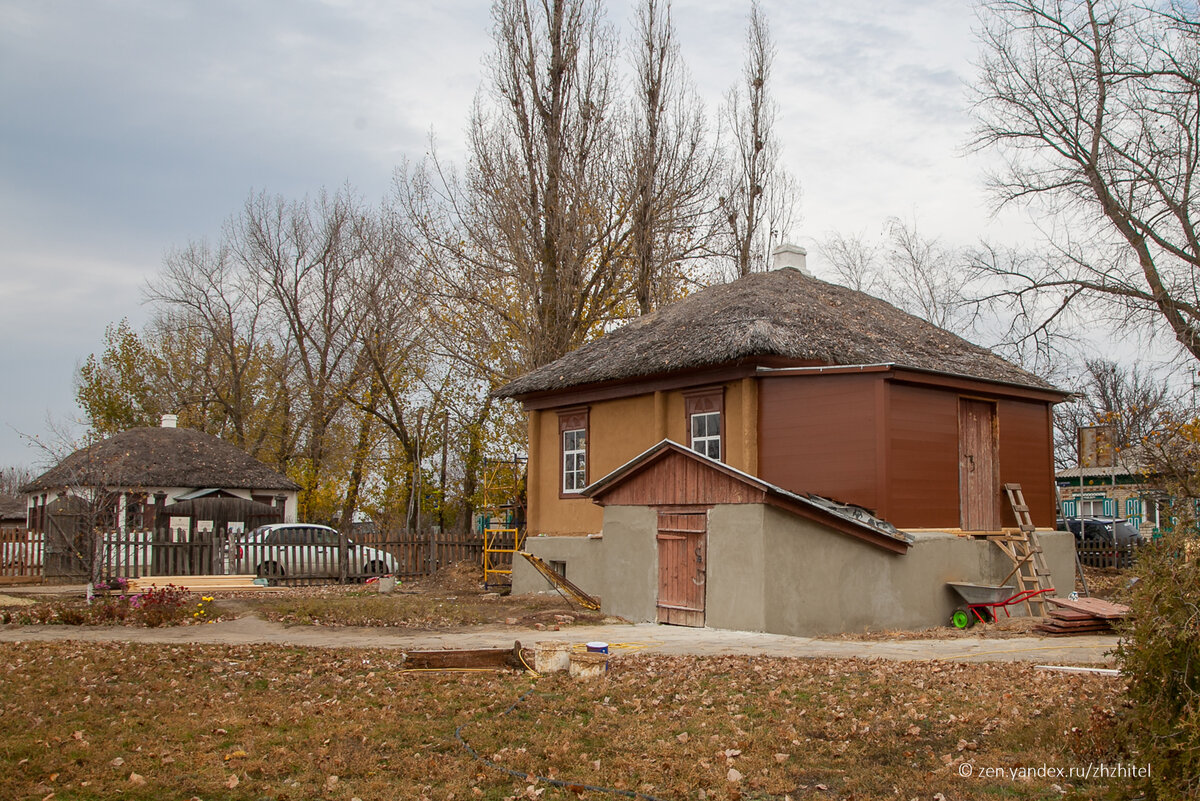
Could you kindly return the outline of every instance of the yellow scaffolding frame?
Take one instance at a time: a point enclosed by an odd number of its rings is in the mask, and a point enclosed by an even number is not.
[[[514,455],[507,459],[485,459],[482,516],[484,584],[489,587],[494,585],[511,584],[512,564],[516,554],[522,549],[524,538],[521,493],[526,458]]]

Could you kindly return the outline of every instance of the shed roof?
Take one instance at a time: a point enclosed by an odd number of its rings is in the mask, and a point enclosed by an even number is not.
[[[791,267],[769,272],[751,274],[730,283],[709,287],[649,314],[499,388],[497,396],[514,397],[732,363],[760,357],[776,357],[803,363],[830,365],[892,364],[1053,391],[1052,385],[987,350],[870,295],[814,278]]]
[[[235,446],[214,436],[193,429],[170,427],[140,427],[125,431],[76,451],[55,466],[21,488],[26,493],[75,486],[100,485],[110,487],[148,488],[157,487],[221,487],[247,489],[298,490],[297,484]]]
[[[662,441],[584,489],[582,494],[600,505],[628,502],[621,495],[621,488],[642,479],[665,489],[667,495],[653,499],[656,505],[679,505],[725,503],[763,503],[815,521],[840,532],[895,553],[907,553],[911,537],[856,507],[849,507],[818,496],[796,494],[692,450],[671,440]],[[711,481],[715,476],[724,480],[724,488]],[[654,475],[659,471],[665,471],[665,475]]]

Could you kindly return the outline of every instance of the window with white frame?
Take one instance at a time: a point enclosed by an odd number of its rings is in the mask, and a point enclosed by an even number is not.
[[[586,485],[586,429],[574,429],[563,431],[563,443],[562,447],[563,461],[563,493],[572,493],[581,491]]]
[[[721,414],[717,411],[691,414],[691,443],[693,450],[716,460],[721,460]]]
[[[689,445],[695,451],[716,460],[722,460],[724,455],[722,423],[723,411],[723,388],[717,387],[684,393],[687,418]]]
[[[1103,497],[1089,497],[1085,496],[1079,498],[1078,505],[1078,513],[1080,517],[1107,517],[1112,516],[1111,512],[1110,499]]]
[[[577,494],[587,486],[587,462],[588,412],[586,408],[566,410],[559,412],[559,421],[561,460],[561,491],[563,495]]]

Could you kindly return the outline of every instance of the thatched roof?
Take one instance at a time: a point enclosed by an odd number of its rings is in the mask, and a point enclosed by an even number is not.
[[[141,427],[125,431],[73,453],[57,465],[21,488],[25,493],[66,487],[100,485],[115,488],[193,487],[214,487],[259,490],[298,490],[300,486],[233,445],[214,436],[190,429],[169,427]]]
[[[503,386],[496,394],[502,397],[517,397],[587,385],[739,362],[757,357],[773,357],[825,365],[892,364],[1044,389],[1054,389],[1047,382],[988,351],[870,295],[816,279],[791,267],[769,272],[752,274],[727,284],[709,287],[645,316]]]
[[[0,521],[24,521],[27,515],[26,502],[25,498],[4,494],[0,494]]]

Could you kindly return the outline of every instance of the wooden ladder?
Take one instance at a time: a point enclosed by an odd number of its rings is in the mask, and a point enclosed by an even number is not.
[[[1004,488],[1019,526],[1019,533],[990,537],[1013,562],[1014,568],[999,584],[1005,585],[1011,577],[1016,576],[1018,592],[1053,588],[1051,577],[1035,527],[1032,521],[1019,483],[1005,483]],[[1048,610],[1045,595],[1038,595],[1025,602],[1030,616],[1045,617]]]

